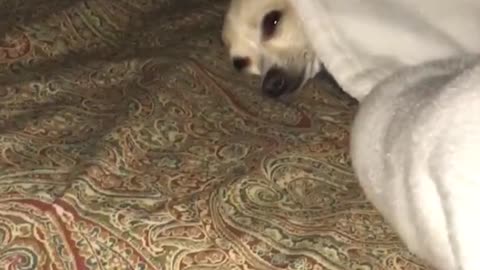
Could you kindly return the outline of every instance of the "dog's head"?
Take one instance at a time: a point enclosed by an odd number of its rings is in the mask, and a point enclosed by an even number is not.
[[[300,88],[311,78],[315,76],[321,69],[321,64],[308,42],[300,20],[292,9],[288,0],[232,0],[225,18],[222,34],[222,39],[229,52],[232,63],[236,70],[243,72],[262,76],[262,92],[269,97],[279,97],[291,93]]]

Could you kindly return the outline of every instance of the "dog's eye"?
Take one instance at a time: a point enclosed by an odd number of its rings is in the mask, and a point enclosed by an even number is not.
[[[264,38],[268,39],[269,38],[275,33],[276,29],[277,26],[282,16],[282,15],[281,11],[275,10],[266,14],[263,19],[262,24],[262,29]]]

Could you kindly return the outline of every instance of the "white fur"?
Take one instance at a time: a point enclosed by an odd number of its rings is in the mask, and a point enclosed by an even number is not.
[[[297,17],[295,12],[288,0],[232,0],[224,20],[222,32],[222,38],[227,48],[231,58],[238,57],[245,57],[249,58],[251,63],[245,71],[248,73],[263,76],[271,67],[276,66],[284,68],[292,74],[302,75],[304,80],[302,84],[316,75],[321,70],[321,63],[319,58],[315,55],[315,51],[310,47],[310,43],[304,31],[302,21]],[[272,38],[266,40],[262,39],[262,33],[261,26],[263,18],[267,13],[274,10],[280,10],[283,15]]]

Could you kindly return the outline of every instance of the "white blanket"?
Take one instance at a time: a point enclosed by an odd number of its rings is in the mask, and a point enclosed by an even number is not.
[[[398,233],[409,249],[438,270],[480,270],[480,59],[475,54],[480,54],[480,0],[291,0],[293,6],[303,20],[306,32],[319,57],[345,91],[360,101],[360,109],[354,123],[351,145],[352,164],[360,183],[369,199]]]
[[[470,57],[449,59],[403,69],[375,87],[362,102],[354,123],[351,135],[351,154],[354,170],[365,193],[369,199],[398,233],[410,250],[431,265],[442,270],[480,270],[480,264],[480,58]]]
[[[480,53],[480,0],[290,0],[294,8],[303,20],[306,33],[310,37],[315,50],[327,69],[333,74],[339,83],[347,93],[360,100],[380,81],[400,68],[421,63],[425,61],[448,57],[466,53]]]

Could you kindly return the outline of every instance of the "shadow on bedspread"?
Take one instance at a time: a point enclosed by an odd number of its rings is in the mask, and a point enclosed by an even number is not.
[[[224,1],[93,0],[87,1],[0,0],[0,201],[0,267],[7,269],[309,269],[423,269],[402,246],[389,228],[366,201],[351,172],[347,157],[348,129],[354,109],[349,100],[334,95],[327,84],[316,81],[290,104],[281,104],[262,99],[255,89],[255,79],[238,76],[231,69],[220,46],[219,37]]]

